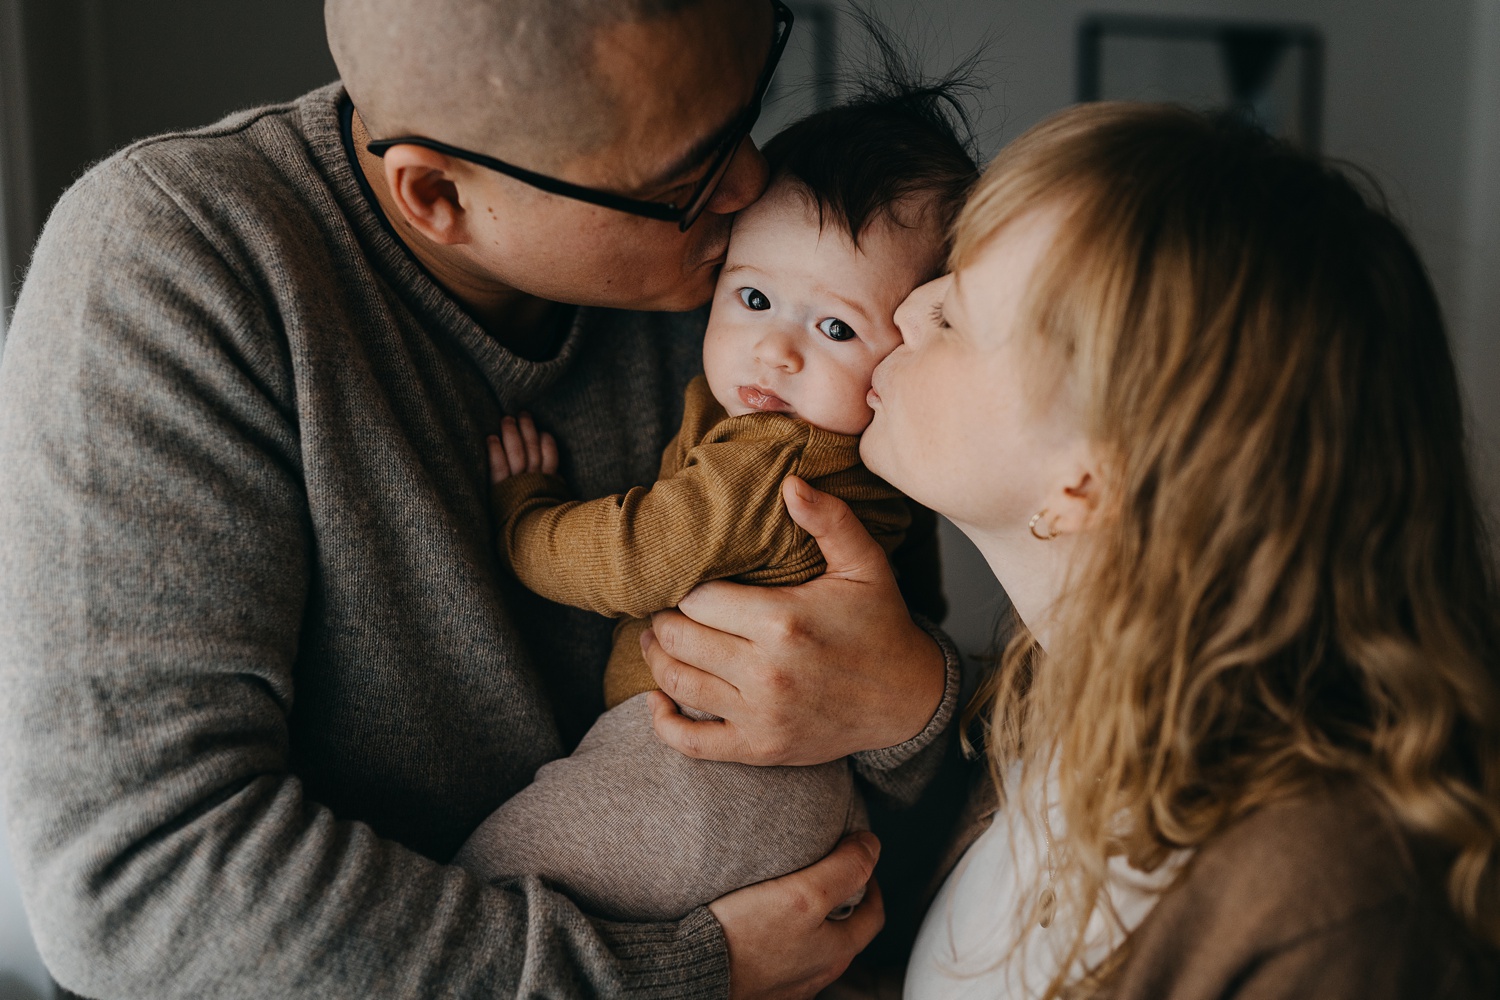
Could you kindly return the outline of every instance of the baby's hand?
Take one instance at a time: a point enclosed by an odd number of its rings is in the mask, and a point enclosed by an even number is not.
[[[538,431],[530,415],[523,412],[518,418],[507,416],[502,421],[501,434],[488,436],[490,477],[492,484],[497,484],[512,476],[528,472],[556,473],[559,465],[556,442],[551,434]]]

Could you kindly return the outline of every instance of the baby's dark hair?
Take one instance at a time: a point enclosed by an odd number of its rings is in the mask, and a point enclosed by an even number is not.
[[[880,79],[862,84],[856,96],[833,107],[812,114],[787,127],[766,143],[763,152],[770,166],[772,183],[789,178],[799,183],[818,205],[820,226],[830,214],[858,247],[860,234],[868,225],[882,218],[898,225],[913,226],[919,220],[897,216],[896,206],[911,196],[927,198],[920,221],[936,223],[943,235],[945,253],[954,221],[979,173],[973,153],[973,132],[963,99],[971,87],[969,61],[942,79],[925,81],[906,68],[910,61],[874,24],[866,23],[885,69]]]

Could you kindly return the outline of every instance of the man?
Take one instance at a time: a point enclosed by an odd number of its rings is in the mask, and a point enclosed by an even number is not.
[[[529,596],[498,569],[488,517],[483,442],[505,413],[528,407],[569,446],[562,470],[585,496],[650,481],[698,357],[701,315],[638,311],[691,309],[708,299],[732,214],[758,196],[766,170],[745,131],[787,27],[785,9],[756,0],[328,0],[328,33],[345,85],[130,148],[90,172],[60,203],[35,252],[0,375],[0,659],[6,813],[38,944],[61,984],[88,997],[801,996],[832,980],[881,925],[879,891],[846,923],[822,918],[869,877],[879,846],[861,834],[810,869],[729,895],[673,924],[631,925],[594,920],[536,879],[492,888],[443,863],[480,819],[576,742],[597,713],[610,623]],[[658,694],[654,709],[661,738],[687,753],[756,764],[817,762],[851,754],[865,777],[900,796],[920,785],[956,697],[956,665],[910,617],[870,539],[830,500],[792,510],[826,548],[830,574],[784,593],[714,584],[658,620],[649,659],[665,693],[726,720],[694,723]]]

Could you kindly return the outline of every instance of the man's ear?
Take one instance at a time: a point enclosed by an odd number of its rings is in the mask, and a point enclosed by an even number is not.
[[[455,178],[455,163],[450,157],[425,147],[414,145],[396,145],[384,154],[383,163],[387,187],[407,223],[432,242],[442,245],[457,245],[469,242],[468,221]]]

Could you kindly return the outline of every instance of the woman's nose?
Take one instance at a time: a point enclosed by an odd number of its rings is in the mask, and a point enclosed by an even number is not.
[[[894,320],[905,344],[911,344],[923,336],[932,322],[932,314],[945,294],[952,275],[944,275],[913,290],[895,311]]]
[[[765,334],[756,344],[755,353],[756,358],[760,363],[794,374],[801,369],[803,361],[797,342],[798,338],[796,333],[778,328]]]

